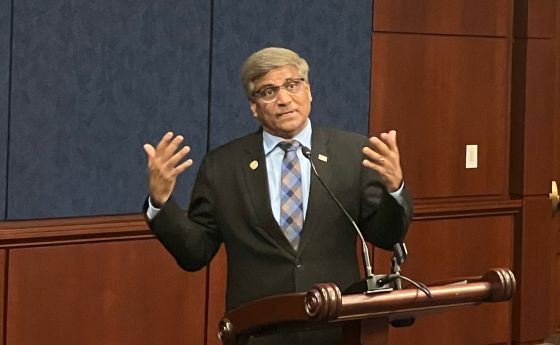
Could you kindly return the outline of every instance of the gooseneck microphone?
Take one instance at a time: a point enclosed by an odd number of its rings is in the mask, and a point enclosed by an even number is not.
[[[404,242],[397,242],[393,247],[393,255],[391,261],[391,273],[397,277],[401,276],[400,272],[401,270],[400,265],[404,262],[408,255],[408,251]],[[401,279],[395,278],[395,290],[401,290],[402,286]]]
[[[311,150],[303,145],[301,147],[302,153],[310,162],[314,174],[318,180],[350,222],[361,240],[364,260],[364,268],[366,277],[367,293],[387,291],[391,291],[393,289],[385,285],[378,285],[378,282],[383,280],[373,274],[368,247],[361,231],[353,219],[330,189],[326,185],[319,175],[311,158]]]

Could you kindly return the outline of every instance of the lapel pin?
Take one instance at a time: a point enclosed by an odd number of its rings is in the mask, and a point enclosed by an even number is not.
[[[258,161],[257,160],[253,160],[249,165],[249,167],[253,170],[257,169],[259,164],[258,165]]]
[[[328,157],[324,155],[320,154],[318,154],[318,159],[324,162],[327,162],[328,161]]]

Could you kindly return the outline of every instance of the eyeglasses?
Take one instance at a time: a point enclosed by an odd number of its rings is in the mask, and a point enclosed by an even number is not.
[[[266,86],[253,93],[253,97],[260,99],[263,103],[271,103],[277,100],[278,93],[281,88],[284,88],[288,93],[292,95],[296,95],[300,93],[303,89],[305,78],[298,78],[294,79],[288,79],[285,83],[280,86]]]

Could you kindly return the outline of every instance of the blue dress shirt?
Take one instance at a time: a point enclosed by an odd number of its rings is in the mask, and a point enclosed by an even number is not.
[[[277,145],[286,139],[273,135],[263,130],[263,146],[266,159],[269,193],[271,206],[274,217],[279,224],[281,205],[281,172],[282,162],[285,151]],[[302,179],[303,212],[304,220],[306,215],[310,186],[310,181],[311,165],[308,159],[302,153],[301,149],[296,152],[300,163]],[[301,145],[305,146],[311,150],[311,142],[312,128],[309,118],[305,128],[299,133],[293,139],[298,141]]]

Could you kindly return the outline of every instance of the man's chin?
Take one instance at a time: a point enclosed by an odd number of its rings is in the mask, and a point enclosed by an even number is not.
[[[293,138],[303,130],[304,126],[299,126],[293,125],[295,126],[284,126],[277,128],[277,132],[282,134],[278,136],[285,138]]]

